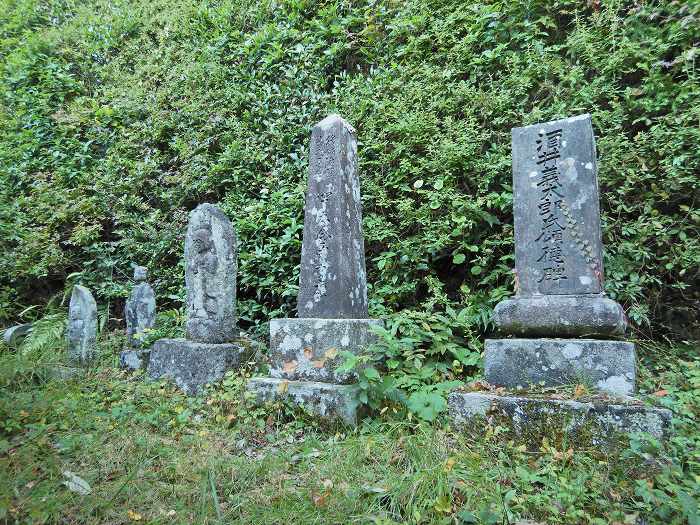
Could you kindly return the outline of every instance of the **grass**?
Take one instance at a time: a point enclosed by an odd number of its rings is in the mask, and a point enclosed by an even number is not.
[[[323,426],[282,404],[255,409],[245,398],[243,386],[249,371],[228,375],[224,382],[198,398],[187,398],[166,383],[144,381],[141,375],[130,375],[116,369],[116,357],[122,338],[110,335],[101,344],[99,365],[71,381],[51,380],[44,365],[57,361],[49,330],[46,345],[33,345],[31,352],[3,350],[0,357],[0,520],[9,523],[340,523],[512,523],[527,519],[542,523],[696,523],[699,476],[697,416],[700,405],[698,357],[693,349],[665,349],[665,359],[675,356],[664,369],[645,364],[645,390],[665,392],[660,401],[676,411],[676,435],[666,446],[636,437],[617,457],[606,457],[594,449],[553,448],[554,439],[543,436],[539,450],[527,450],[502,427],[488,428],[483,433],[455,432],[446,421],[434,425],[376,419],[353,429]],[[65,487],[65,470],[86,480],[92,491],[83,496]]]

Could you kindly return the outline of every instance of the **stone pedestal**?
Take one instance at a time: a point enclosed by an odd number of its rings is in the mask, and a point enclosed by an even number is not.
[[[491,384],[508,388],[527,388],[533,386],[553,387],[574,384],[582,384],[607,393],[622,396],[631,395],[634,391],[636,375],[636,357],[635,346],[631,342],[587,339],[491,339],[485,341],[485,349],[484,360],[486,381]]]
[[[557,434],[570,445],[587,446],[616,446],[625,435],[635,432],[646,432],[658,439],[667,438],[671,428],[671,412],[666,409],[649,407],[637,402],[584,401],[551,399],[528,396],[510,396],[479,392],[452,392],[448,399],[449,411],[456,428],[475,428],[475,422],[479,420],[490,425],[508,425],[514,433],[535,446],[539,446],[544,436],[551,440]]]
[[[183,339],[161,339],[155,342],[151,350],[147,370],[148,376],[152,379],[168,378],[174,381],[178,387],[188,395],[195,395],[201,392],[204,385],[220,380],[228,370],[239,366],[248,356],[248,345],[237,343],[227,343],[217,344],[196,342]]]
[[[371,328],[383,326],[381,321],[370,319],[354,319],[286,318],[271,320],[270,325],[270,378],[253,378],[248,384],[248,390],[255,393],[255,400],[260,403],[277,399],[287,399],[296,404],[303,405],[306,410],[322,418],[337,419],[352,425],[356,424],[357,392],[355,373],[340,373],[335,370],[344,360],[342,352],[346,351],[358,354],[377,341],[377,336]]]

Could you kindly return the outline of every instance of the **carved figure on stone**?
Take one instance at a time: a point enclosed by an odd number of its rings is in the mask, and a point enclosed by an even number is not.
[[[67,335],[69,360],[79,364],[86,364],[94,358],[97,327],[97,306],[94,298],[88,289],[80,285],[76,285],[73,289],[69,307],[69,315]]]
[[[185,273],[187,296],[187,338],[193,341],[212,343],[222,343],[233,340],[237,336],[236,321],[236,289],[237,259],[236,237],[231,223],[219,208],[210,204],[202,204],[191,212],[185,244]]]
[[[132,348],[141,348],[143,344],[143,337],[146,331],[153,328],[155,321],[156,310],[155,295],[153,289],[146,280],[148,275],[147,268],[140,266],[136,266],[134,270],[134,280],[137,284],[135,285],[125,306],[125,315],[127,328],[126,332],[128,346]]]

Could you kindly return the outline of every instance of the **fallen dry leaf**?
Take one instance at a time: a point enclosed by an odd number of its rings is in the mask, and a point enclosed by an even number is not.
[[[128,518],[132,521],[141,521],[143,518],[141,514],[137,512],[128,509],[127,514]]]
[[[287,392],[289,386],[289,382],[287,381],[284,381],[280,382],[277,388],[277,392],[280,394],[283,394]]]
[[[325,506],[327,494],[325,493],[320,494],[312,493],[312,500],[314,504],[316,507],[320,507]]]
[[[668,395],[668,391],[664,389],[662,389],[653,393],[654,396],[659,397],[663,397],[667,395]]]
[[[313,356],[313,349],[310,347],[305,347],[303,351],[306,358],[310,360]]]
[[[444,470],[446,472],[450,472],[454,466],[456,462],[456,459],[454,458],[448,458],[445,465]]]
[[[332,347],[327,350],[324,354],[324,356],[328,359],[333,359],[338,355],[338,351],[337,349]]]
[[[586,388],[582,385],[581,384],[577,384],[574,390],[574,398],[578,398],[582,397],[585,393],[586,392]]]
[[[285,362],[283,366],[283,371],[286,373],[291,373],[295,371],[297,367],[297,363],[298,364],[296,360],[291,360],[293,361]]]

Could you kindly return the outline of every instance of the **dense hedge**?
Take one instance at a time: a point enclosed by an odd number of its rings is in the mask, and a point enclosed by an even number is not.
[[[235,222],[240,239],[239,303],[244,326],[294,312],[310,126],[331,112],[339,112],[358,129],[371,307],[376,317],[403,310],[416,322],[431,325],[444,311],[479,332],[488,330],[492,305],[511,292],[513,259],[509,128],[584,112],[592,113],[599,147],[607,292],[623,304],[643,336],[689,337],[700,299],[699,272],[700,77],[697,46],[700,41],[700,6],[697,2],[499,1],[473,4],[459,0],[258,1],[132,0],[0,0],[0,325],[16,318],[22,309],[45,301],[79,278],[97,291],[101,304],[117,305],[128,289],[131,262],[150,266],[162,306],[176,306],[183,293],[182,245],[188,211],[203,201],[219,203]]]

